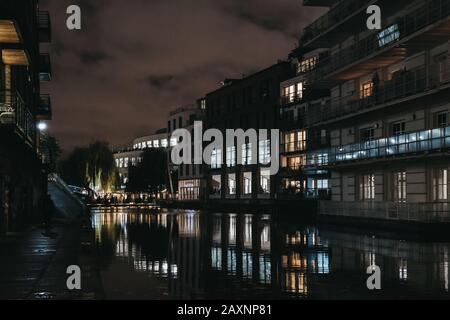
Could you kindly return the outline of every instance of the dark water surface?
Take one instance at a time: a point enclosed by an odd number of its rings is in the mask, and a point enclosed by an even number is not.
[[[327,229],[269,215],[220,213],[204,213],[186,210],[154,210],[134,208],[108,208],[93,210],[93,224],[96,235],[96,242],[101,259],[101,272],[106,298],[163,299],[306,299],[352,299],[449,298],[449,257],[450,243],[425,242],[383,238],[368,234]],[[381,291],[369,291],[366,285],[367,275],[366,270],[373,263],[381,268]]]

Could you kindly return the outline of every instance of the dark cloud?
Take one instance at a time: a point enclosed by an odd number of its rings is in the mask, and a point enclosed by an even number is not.
[[[178,106],[191,103],[218,87],[219,83],[226,78],[237,78],[273,64],[279,59],[284,59],[295,46],[301,28],[310,22],[321,13],[321,9],[301,7],[299,0],[198,0],[194,1],[180,0],[41,0],[40,7],[51,12],[54,43],[48,48],[53,54],[54,81],[42,85],[42,93],[51,93],[53,101],[53,120],[50,126],[51,133],[58,136],[65,150],[98,139],[110,141],[115,146],[128,144],[135,136],[148,134],[165,125],[168,112]],[[82,9],[82,31],[69,31],[66,27],[66,7],[77,3]]]
[[[173,76],[169,75],[156,76],[154,75],[149,75],[146,79],[150,86],[160,89],[167,86],[174,78]]]
[[[101,62],[107,59],[108,57],[106,54],[106,53],[98,51],[82,51],[80,54],[80,61],[85,64],[96,64]]]

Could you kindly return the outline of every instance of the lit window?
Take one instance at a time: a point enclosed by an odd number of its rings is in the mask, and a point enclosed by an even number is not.
[[[162,139],[161,142],[161,147],[166,148],[168,145],[168,140],[166,139]]]
[[[147,141],[147,147],[150,148],[152,147],[152,141]]]
[[[303,73],[307,72],[311,70],[316,66],[317,62],[317,56],[316,56],[306,59],[305,59],[299,62],[297,72],[299,73]]]
[[[252,163],[252,143],[242,144],[242,165],[251,165]]]
[[[271,161],[270,141],[271,140],[262,140],[260,141],[259,142],[259,163],[262,164],[269,164]]]
[[[360,186],[360,199],[363,200],[374,200],[375,198],[375,178],[374,174],[366,174],[368,175],[364,175],[361,177]]]
[[[231,147],[227,147],[226,157],[226,161],[227,167],[234,167],[236,164],[236,147],[234,146],[229,146]]]
[[[220,149],[215,149],[212,151],[211,158],[211,168],[216,169],[221,168],[222,164],[222,150]]]
[[[382,47],[391,43],[399,39],[400,37],[400,32],[397,24],[395,24],[378,33],[377,38],[378,38],[379,46]]]
[[[159,148],[160,144],[159,145],[159,140],[154,140],[153,143],[154,148]]]
[[[362,84],[361,85],[360,95],[361,99],[367,98],[372,96],[373,92],[373,83],[374,82],[370,81]]]
[[[252,173],[250,172],[247,172],[243,173],[243,193],[244,195],[248,195],[252,193]]]
[[[212,176],[211,185],[211,193],[214,195],[220,195],[221,193],[221,176],[219,175],[214,175]]]
[[[235,195],[236,193],[236,175],[234,174],[229,174],[228,177],[228,194],[231,195]]]
[[[406,200],[406,182],[407,184],[406,176],[407,178],[406,172],[397,172],[393,174],[394,182],[393,180],[394,192],[394,200],[400,202],[405,202]]]
[[[177,139],[175,138],[171,138],[170,141],[170,146],[173,147],[177,145]]]
[[[433,196],[435,201],[446,201],[448,198],[448,170],[446,169],[436,169],[434,170],[433,179]]]
[[[261,170],[260,179],[260,189],[261,193],[266,194],[270,194],[270,170]]]

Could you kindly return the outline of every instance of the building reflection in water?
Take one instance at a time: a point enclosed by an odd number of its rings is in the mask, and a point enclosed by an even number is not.
[[[365,271],[369,265],[376,264],[382,268],[384,287],[396,294],[400,290],[404,293],[420,294],[420,289],[435,295],[448,293],[448,243],[416,243],[322,230],[312,226],[297,226],[291,223],[281,224],[270,215],[246,214],[203,214],[197,211],[173,211],[118,208],[94,210],[93,219],[97,244],[103,255],[104,269],[113,260],[121,261],[129,266],[130,271],[166,279],[169,293],[174,298],[345,298],[349,295],[365,298],[369,293],[365,285],[367,277]]]

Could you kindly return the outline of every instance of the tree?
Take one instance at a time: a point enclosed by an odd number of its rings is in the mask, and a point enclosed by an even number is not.
[[[42,134],[40,144],[42,155],[43,153],[44,160],[47,166],[49,173],[53,173],[57,171],[57,166],[58,160],[61,154],[61,149],[57,140],[57,139],[52,136],[46,134]]]
[[[96,191],[111,192],[114,187],[116,182],[117,172],[115,165],[113,154],[107,143],[98,141],[91,144],[87,147],[80,148],[76,148],[70,153],[68,157],[61,162],[60,167],[60,174],[67,183],[78,186],[88,187]]]
[[[129,168],[129,181],[127,185],[127,192],[142,192],[157,193],[165,189],[168,185],[167,162],[167,157],[165,149],[146,149],[143,153],[141,162],[137,166]]]

